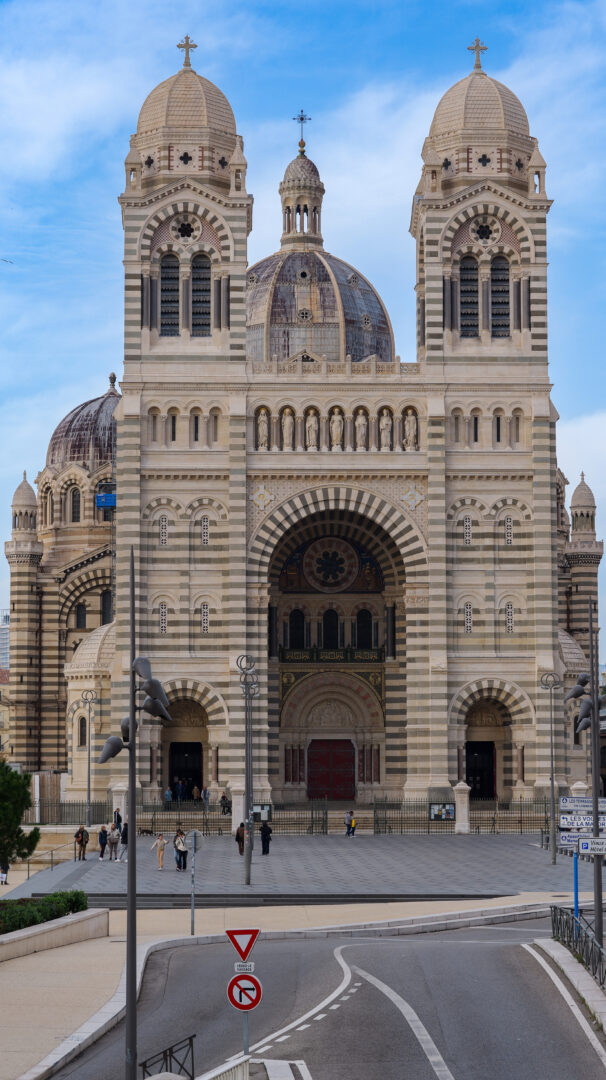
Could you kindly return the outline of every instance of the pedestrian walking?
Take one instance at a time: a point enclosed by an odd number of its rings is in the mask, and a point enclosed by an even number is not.
[[[112,823],[108,835],[108,839],[109,861],[117,861],[117,852],[120,839],[120,835],[115,823]]]
[[[118,808],[114,812],[113,819],[114,817],[114,823],[119,834],[121,833],[122,827],[122,817],[120,812]]]
[[[78,861],[86,860],[86,848],[89,841],[89,834],[83,824],[81,824],[74,836],[78,849]]]
[[[120,835],[120,851],[117,861],[122,861],[124,855],[124,862],[128,862],[128,818],[123,823]]]
[[[346,835],[347,837],[351,836],[352,826],[353,813],[350,809],[346,814],[344,819],[344,823],[346,827]]]
[[[260,831],[262,846],[262,855],[269,855],[270,852],[269,847],[272,837],[272,829],[265,820],[261,825]]]
[[[187,870],[187,849],[185,843],[184,834],[182,830],[178,829],[173,841],[174,848],[176,853],[177,861],[177,872],[181,872]]]
[[[9,862],[0,862],[0,885],[8,885]]]
[[[156,850],[157,854],[158,870],[163,871],[164,855],[165,848],[167,843],[162,833],[160,833],[150,850]]]
[[[100,830],[98,834],[99,850],[99,861],[103,860],[105,851],[108,841],[108,833],[107,826],[103,825]]]
[[[168,785],[164,793],[164,797],[165,809],[170,810],[172,802],[172,797],[173,797],[171,788]]]
[[[355,831],[357,823],[354,814],[353,810],[351,813],[352,817],[351,818],[351,837],[355,836]]]
[[[239,855],[242,856],[244,855],[244,838],[245,840],[244,824],[245,823],[241,822],[235,833],[235,840],[238,846]]]

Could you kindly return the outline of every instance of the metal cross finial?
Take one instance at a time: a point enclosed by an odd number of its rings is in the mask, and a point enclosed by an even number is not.
[[[487,47],[480,41],[479,37],[476,37],[475,41],[468,47],[468,51],[472,51],[475,52],[475,57],[474,70],[482,70],[481,59],[481,52],[487,51]]]
[[[189,35],[185,35],[183,41],[176,46],[184,51],[185,54],[183,67],[191,67],[190,56],[190,50],[196,49],[197,45],[190,39]]]
[[[300,124],[301,132],[301,140],[303,143],[303,128],[304,124],[311,120],[312,118],[306,115],[303,109],[301,109],[299,114],[291,119]]]

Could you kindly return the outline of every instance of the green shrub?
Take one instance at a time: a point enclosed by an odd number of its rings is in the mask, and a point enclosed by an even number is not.
[[[0,934],[6,933],[36,925],[65,916],[69,914],[88,909],[88,897],[82,890],[74,890],[55,893],[42,897],[13,900],[7,899],[0,902]]]

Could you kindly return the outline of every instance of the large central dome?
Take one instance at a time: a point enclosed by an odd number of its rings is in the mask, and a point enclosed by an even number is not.
[[[46,463],[47,467],[61,468],[70,463],[76,463],[92,472],[112,461],[115,437],[115,423],[112,416],[121,397],[115,389],[115,374],[110,376],[110,387],[104,395],[88,401],[74,408],[59,424],[52,435],[48,449]]]
[[[144,102],[140,111],[137,128],[137,135],[146,135],[166,129],[186,132],[207,129],[231,135],[236,135],[236,125],[232,109],[225,95],[211,82],[198,74],[190,67],[183,67],[178,73],[165,80],[153,89]]]
[[[449,89],[443,96],[437,106],[430,130],[430,136],[437,137],[465,130],[473,132],[506,130],[513,134],[529,137],[529,123],[524,107],[517,97],[508,87],[481,71],[474,70]]]

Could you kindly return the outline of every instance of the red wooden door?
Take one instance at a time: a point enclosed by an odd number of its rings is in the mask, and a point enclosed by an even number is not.
[[[309,799],[326,798],[333,800],[353,800],[355,796],[355,751],[351,740],[320,739],[310,742],[307,757],[307,774],[308,780],[307,791]]]

